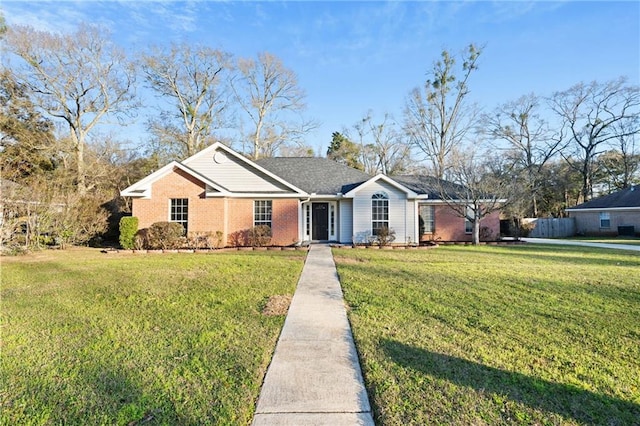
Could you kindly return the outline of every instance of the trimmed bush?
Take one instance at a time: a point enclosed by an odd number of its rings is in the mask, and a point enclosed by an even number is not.
[[[260,225],[252,228],[248,230],[248,241],[250,246],[257,247],[261,247],[266,246],[270,243],[271,239],[271,228],[266,225]]]
[[[396,235],[395,230],[394,230],[384,226],[378,229],[376,237],[376,241],[379,246],[385,246],[390,244],[395,241]]]
[[[150,249],[176,249],[185,243],[184,233],[184,229],[181,224],[174,222],[156,222],[149,227],[147,233],[147,243]]]
[[[119,226],[120,235],[119,236],[119,242],[122,248],[127,249],[133,249],[135,245],[135,236],[138,229],[138,224],[139,222],[137,217],[129,216],[125,216],[120,219]]]

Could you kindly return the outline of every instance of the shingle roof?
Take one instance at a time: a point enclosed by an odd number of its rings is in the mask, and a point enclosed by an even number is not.
[[[579,205],[578,205],[567,210],[592,209],[596,209],[640,207],[640,185],[636,185],[608,195],[599,197]]]
[[[373,177],[361,171],[325,158],[311,157],[274,157],[260,159],[256,161],[258,165],[288,182],[309,193],[336,195],[338,193],[345,193]]]
[[[398,175],[391,178],[415,192],[419,194],[427,194],[428,199],[441,199],[440,193],[441,189],[449,193],[449,197],[455,199],[459,198],[459,194],[463,194],[462,187],[449,181],[439,179],[431,176],[419,175]]]

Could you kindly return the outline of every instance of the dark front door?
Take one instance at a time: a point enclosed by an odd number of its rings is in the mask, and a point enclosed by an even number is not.
[[[329,236],[328,233],[328,203],[312,203],[312,240],[328,240]]]

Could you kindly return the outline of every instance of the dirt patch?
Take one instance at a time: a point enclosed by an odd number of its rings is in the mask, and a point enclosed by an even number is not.
[[[357,257],[335,256],[334,259],[336,259],[339,263],[344,264],[352,264],[367,263],[370,261],[369,260]]]
[[[269,297],[262,311],[262,314],[268,316],[273,316],[286,315],[291,302],[292,296],[288,295],[275,295]]]

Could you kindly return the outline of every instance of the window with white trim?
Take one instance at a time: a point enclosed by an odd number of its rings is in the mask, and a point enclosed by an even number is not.
[[[188,224],[188,198],[178,198],[176,199],[170,199],[170,212],[169,221],[179,223],[183,226],[186,235]]]
[[[471,217],[475,217],[475,213],[473,207],[471,206],[467,206],[465,218],[465,234],[469,234],[473,233],[473,222],[467,218]]]
[[[421,204],[419,206],[419,215],[420,229],[423,234],[432,233],[435,231],[435,205]]]
[[[600,224],[600,228],[610,228],[611,224],[610,217],[610,213],[608,212],[600,212],[599,214]]]
[[[254,226],[267,225],[270,229],[272,226],[272,200],[254,200]]]
[[[388,229],[389,227],[389,202],[388,195],[383,192],[378,192],[372,195],[372,235],[378,235],[378,230],[385,227]]]

